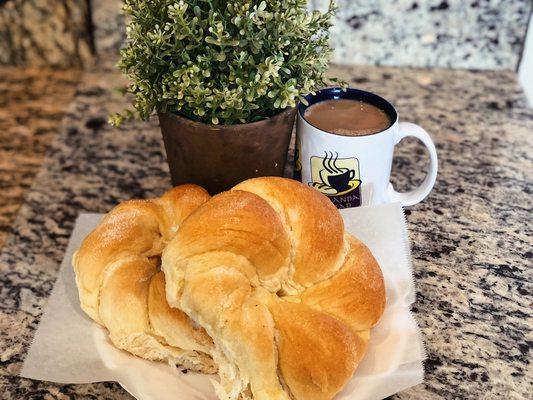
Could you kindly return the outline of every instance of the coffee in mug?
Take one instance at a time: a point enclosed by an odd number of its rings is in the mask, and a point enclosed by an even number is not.
[[[306,96],[307,104],[301,103],[298,108],[295,177],[329,197],[338,208],[345,208],[380,204],[388,202],[399,202],[405,206],[413,205],[423,200],[431,192],[436,180],[438,160],[434,144],[428,133],[418,125],[399,121],[397,111],[388,101],[372,93],[354,89],[328,88]],[[418,188],[406,193],[399,193],[393,189],[390,179],[394,147],[406,136],[418,137],[429,150],[430,162],[426,178]]]
[[[391,125],[391,121],[387,114],[379,108],[371,104],[360,100],[342,99],[336,100],[325,100],[312,105],[305,112],[304,116],[305,120],[315,127],[324,131],[345,136],[357,136],[370,134],[379,132],[386,129]]]

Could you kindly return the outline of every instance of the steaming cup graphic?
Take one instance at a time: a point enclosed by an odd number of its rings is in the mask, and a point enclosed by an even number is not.
[[[344,193],[356,187],[356,183],[360,182],[359,179],[355,180],[356,176],[356,172],[358,169],[356,160],[347,160],[339,159],[338,153],[329,152],[325,152],[325,157],[321,159],[321,163],[322,169],[319,170],[318,175],[320,177],[320,181],[318,185],[312,185],[316,187],[320,186],[323,192],[328,191],[324,194],[335,194]]]
[[[325,194],[339,208],[375,205],[391,202],[399,202],[404,206],[414,205],[423,200],[431,191],[436,181],[438,162],[435,146],[429,134],[421,127],[412,123],[400,122],[395,108],[386,100],[372,93],[356,89],[328,88],[306,96],[306,103],[299,103],[297,121],[296,158],[295,178]],[[381,131],[369,134],[354,136],[344,136],[321,130],[307,121],[304,116],[307,108],[321,101],[347,99],[365,102],[374,105],[386,113],[391,121],[390,126]],[[426,177],[420,186],[410,191],[403,193],[395,191],[390,181],[394,148],[402,139],[409,136],[417,138],[425,145],[429,153],[429,164]]]
[[[324,152],[324,156],[320,157],[316,156],[311,158],[312,181],[308,184],[328,196],[344,196],[349,195],[352,202],[360,198],[359,189],[361,181],[359,175],[359,167],[358,160],[354,158],[340,158],[336,152]]]
[[[342,192],[351,189],[349,183],[355,176],[355,170],[350,170],[345,168],[341,173],[334,175],[329,175],[327,178],[329,185],[335,189],[339,192]]]

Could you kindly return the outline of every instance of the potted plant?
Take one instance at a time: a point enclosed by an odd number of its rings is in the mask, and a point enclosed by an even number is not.
[[[112,115],[111,122],[118,126],[125,117],[136,114],[144,120],[157,111],[164,141],[173,184],[188,182],[200,184],[212,193],[220,192],[247,178],[268,175],[282,175],[294,122],[296,102],[303,101],[303,96],[327,84],[325,76],[331,53],[328,30],[335,5],[331,2],[326,12],[307,11],[307,0],[258,1],[254,0],[125,0],[124,10],[129,19],[127,30],[128,41],[121,53],[120,67],[129,80],[128,92],[133,94],[135,111]]]

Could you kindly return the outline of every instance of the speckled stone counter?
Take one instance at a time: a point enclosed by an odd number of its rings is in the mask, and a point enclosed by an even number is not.
[[[56,136],[65,111],[72,100],[81,74],[80,70],[57,70],[41,68],[0,67],[0,250],[7,237],[14,219],[23,201],[24,196],[40,167],[47,149]]]
[[[502,399],[526,399],[531,395],[532,370],[530,366],[532,285],[531,253],[533,232],[530,225],[531,207],[533,109],[528,109],[512,72],[478,72],[435,70],[413,70],[369,67],[347,68],[335,69],[356,87],[372,90],[390,99],[398,108],[402,119],[421,124],[434,135],[440,159],[440,173],[435,189],[425,201],[407,210],[418,295],[414,310],[425,337],[428,355],[425,383],[397,395],[396,399]],[[86,74],[59,134],[15,222],[0,258],[0,390],[1,398],[124,399],[131,397],[114,382],[85,385],[63,385],[20,379],[17,375],[51,289],[77,214],[86,211],[104,212],[123,199],[160,195],[170,184],[156,121],[130,123],[120,129],[113,129],[105,124],[107,112],[122,108],[123,101],[111,89],[118,84],[116,74]],[[399,145],[393,173],[397,187],[407,189],[423,178],[424,150],[416,141],[408,141]]]
[[[367,64],[371,63],[380,65],[490,69],[515,69],[519,61],[527,29],[532,3],[528,0],[396,0],[380,1],[358,0],[337,0],[339,10],[335,18],[331,33],[332,43],[335,49],[335,61],[351,64]],[[311,0],[314,5],[324,5],[329,0]]]

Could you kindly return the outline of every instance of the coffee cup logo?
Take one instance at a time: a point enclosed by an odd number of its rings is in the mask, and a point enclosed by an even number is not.
[[[360,187],[361,184],[359,166],[359,162],[357,158],[339,158],[337,152],[325,152],[325,157],[312,156],[310,160],[311,164],[311,175],[312,181],[308,184],[315,188],[330,198],[340,208],[359,206],[361,204]]]

